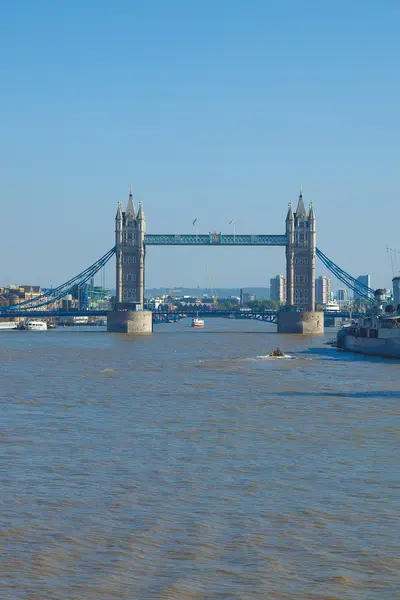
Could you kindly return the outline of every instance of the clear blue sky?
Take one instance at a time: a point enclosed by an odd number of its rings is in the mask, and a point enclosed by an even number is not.
[[[246,233],[283,233],[288,200],[297,198],[299,183],[303,184],[305,200],[315,201],[318,228],[317,245],[352,275],[371,272],[373,285],[389,285],[392,274],[385,246],[399,247],[399,179],[400,3],[396,0],[295,1],[239,0],[88,1],[18,0],[3,3],[0,22],[1,88],[0,184],[1,188],[1,283],[61,283],[90,264],[114,244],[114,215],[118,198],[126,200],[130,182],[136,198],[144,201],[148,233],[192,232],[192,220],[197,217],[200,232],[233,230],[228,221],[236,218],[236,231]],[[206,263],[214,286],[268,285],[269,277],[284,270],[284,249],[244,249],[148,248],[146,277],[148,286],[207,285]],[[106,277],[111,284],[114,269],[110,266]]]

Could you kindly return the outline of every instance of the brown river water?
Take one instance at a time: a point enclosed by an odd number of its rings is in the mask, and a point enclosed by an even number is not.
[[[209,319],[203,331],[189,328],[190,321],[158,326],[152,336],[123,336],[92,329],[68,328],[45,332],[0,332],[1,407],[0,436],[0,598],[7,600],[148,600],[152,599],[285,600],[392,600],[400,597],[399,466],[400,362],[342,353],[324,344],[335,332],[319,337],[277,336],[274,326],[257,322]],[[278,344],[295,359],[270,359],[266,357]]]

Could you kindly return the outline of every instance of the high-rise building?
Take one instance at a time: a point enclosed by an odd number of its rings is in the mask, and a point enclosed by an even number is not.
[[[341,305],[347,303],[349,299],[348,290],[344,288],[342,289],[338,289],[336,293],[336,298],[337,302]]]
[[[270,299],[275,301],[282,302],[282,303],[286,302],[286,281],[284,275],[278,275],[270,279]]]
[[[331,279],[325,276],[321,276],[315,280],[315,290],[316,302],[319,304],[326,304],[330,301],[331,297]]]
[[[358,281],[365,286],[366,286],[369,288],[371,288],[371,275],[369,274],[365,275],[361,275],[357,277],[357,281]],[[360,296],[360,294],[356,291],[354,291],[354,299],[359,298]]]
[[[240,303],[247,303],[245,302],[255,301],[256,299],[256,298],[255,294],[247,293],[242,293],[242,302]]]

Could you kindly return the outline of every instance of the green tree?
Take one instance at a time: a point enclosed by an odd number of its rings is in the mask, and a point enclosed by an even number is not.
[[[227,300],[221,303],[218,303],[218,309],[221,310],[232,310],[234,306],[230,301]]]
[[[245,304],[254,311],[259,311],[260,312],[273,310],[274,311],[279,310],[280,303],[278,301],[274,301],[269,299],[263,299],[265,300],[260,300],[250,301]]]

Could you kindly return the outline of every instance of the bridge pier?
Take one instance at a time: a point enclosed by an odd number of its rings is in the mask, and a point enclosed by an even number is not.
[[[278,313],[278,333],[302,334],[307,335],[311,335],[324,333],[324,313],[315,311],[311,312],[290,312],[282,311]]]
[[[138,311],[126,309],[122,310],[117,308],[117,310],[109,311],[107,317],[107,332],[135,334],[152,333],[153,329],[152,315],[152,311]]]

